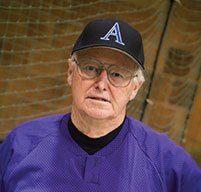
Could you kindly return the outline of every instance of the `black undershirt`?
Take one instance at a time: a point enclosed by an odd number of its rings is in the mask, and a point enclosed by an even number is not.
[[[68,124],[68,128],[71,136],[76,143],[85,151],[89,154],[91,155],[98,151],[108,144],[117,136],[121,129],[122,125],[124,122],[117,128],[112,131],[106,135],[98,138],[91,138],[87,136],[78,130],[73,123],[70,117]]]

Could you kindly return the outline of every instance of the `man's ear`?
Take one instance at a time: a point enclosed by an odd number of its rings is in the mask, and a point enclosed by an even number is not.
[[[71,59],[69,57],[68,61],[68,65],[67,78],[67,82],[70,87],[71,87],[72,83],[73,69],[73,63]]]
[[[143,83],[142,81],[137,80],[134,82],[135,84],[133,88],[132,92],[129,98],[129,101],[133,100],[136,96],[139,90]]]

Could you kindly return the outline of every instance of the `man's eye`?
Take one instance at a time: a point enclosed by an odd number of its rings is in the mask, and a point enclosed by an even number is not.
[[[97,68],[93,66],[86,66],[85,65],[84,70],[93,71],[97,71]]]
[[[125,77],[121,74],[116,72],[112,72],[111,75],[112,77],[119,78],[123,78]]]

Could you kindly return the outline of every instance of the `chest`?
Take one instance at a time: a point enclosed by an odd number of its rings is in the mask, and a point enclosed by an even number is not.
[[[162,191],[160,176],[157,171],[149,161],[144,153],[136,147],[131,149],[126,145],[122,145],[119,149],[112,153],[105,156],[96,155],[90,155],[80,156],[74,155],[67,150],[63,150],[62,148],[55,148],[55,146],[51,146],[44,148],[39,148],[34,150],[25,158],[16,167],[9,175],[6,182],[7,191],[11,192],[12,191],[19,192],[28,191],[32,192],[33,191],[52,191],[57,192],[64,191],[73,192],[77,191],[92,192],[106,192],[110,191],[121,192],[158,192]]]

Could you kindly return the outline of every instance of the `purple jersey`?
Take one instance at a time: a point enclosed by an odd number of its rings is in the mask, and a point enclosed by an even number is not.
[[[12,131],[1,146],[0,151],[0,192],[83,192],[201,192],[201,171],[189,155],[180,147],[173,142],[164,134],[158,133],[152,130],[141,122],[137,121],[130,117],[126,117],[126,119],[119,134],[106,146],[91,156],[81,148],[71,137],[67,127],[70,114],[66,115],[58,115],[50,116],[34,120],[23,124]]]

